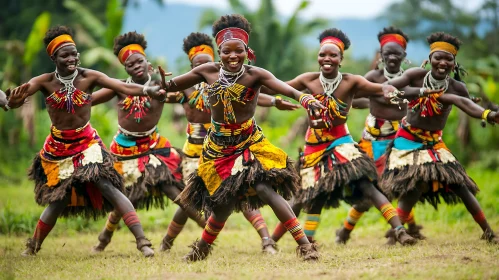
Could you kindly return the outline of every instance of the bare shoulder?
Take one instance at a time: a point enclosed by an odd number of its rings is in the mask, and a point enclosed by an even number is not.
[[[373,82],[377,81],[378,78],[383,75],[383,70],[381,69],[375,69],[371,70],[364,75],[364,78],[368,80],[369,81]]]
[[[410,68],[405,71],[404,70],[404,75],[406,75],[412,77],[416,77],[423,76],[427,74],[429,70],[423,69],[425,68],[417,67],[412,67],[414,68]]]
[[[469,97],[469,93],[466,86],[463,82],[458,81],[454,79],[450,79],[450,87],[453,89],[453,93],[460,96],[467,97],[467,98]]]
[[[78,67],[77,69],[79,72],[79,74],[86,78],[91,77],[95,77],[103,74],[103,73],[98,71],[86,68],[82,68]]]

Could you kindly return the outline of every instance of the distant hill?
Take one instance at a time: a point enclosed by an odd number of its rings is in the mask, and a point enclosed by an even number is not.
[[[165,58],[171,66],[175,67],[175,63],[178,58],[186,57],[182,50],[182,40],[193,31],[199,31],[198,26],[198,20],[204,8],[203,7],[177,4],[166,4],[162,7],[158,6],[154,1],[146,1],[137,6],[131,4],[127,9],[124,20],[123,31],[131,31],[135,30],[146,34],[148,42],[147,53],[156,56],[160,56]],[[379,31],[386,25],[386,21],[375,19],[340,19],[336,20],[332,19],[331,27],[335,27],[344,31],[349,37],[352,43],[350,51],[355,58],[371,58],[376,50],[379,46],[376,36]],[[410,43],[407,50],[409,59],[413,61],[413,65],[418,65],[428,55],[428,48],[424,43]],[[306,38],[306,42],[312,48],[317,47],[317,35]],[[211,34],[211,28],[207,28],[201,31]]]

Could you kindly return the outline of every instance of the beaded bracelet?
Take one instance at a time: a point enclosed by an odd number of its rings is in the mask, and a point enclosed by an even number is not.
[[[481,126],[485,128],[486,126],[487,119],[488,115],[492,112],[491,111],[490,109],[487,109],[482,113],[481,120],[482,118],[481,122]]]
[[[300,104],[306,109],[308,110],[311,103],[315,101],[315,100],[311,94],[301,94],[299,100]]]

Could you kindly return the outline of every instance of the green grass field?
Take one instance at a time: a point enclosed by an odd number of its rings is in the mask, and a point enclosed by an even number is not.
[[[385,248],[383,234],[388,227],[378,212],[373,209],[365,214],[352,235],[352,240],[345,246],[334,245],[334,232],[340,226],[349,206],[343,205],[338,209],[323,212],[321,223],[316,236],[321,245],[321,261],[314,263],[302,262],[295,254],[295,244],[288,233],[279,243],[280,253],[275,256],[262,255],[258,235],[240,213],[232,215],[216,242],[213,253],[206,261],[190,264],[183,263],[181,257],[189,251],[188,245],[202,234],[193,222],[189,222],[175,242],[173,249],[168,253],[156,252],[154,259],[144,259],[136,248],[132,234],[125,227],[117,231],[113,240],[104,253],[95,255],[90,252],[91,247],[96,244],[98,233],[104,224],[104,219],[89,221],[81,219],[61,219],[47,239],[37,257],[24,258],[19,255],[24,250],[24,240],[29,237],[43,208],[36,205],[33,198],[32,185],[28,182],[13,185],[2,182],[0,192],[0,279],[119,279],[123,278],[184,279],[257,279],[329,279],[333,278],[348,279],[499,279],[499,246],[487,244],[479,238],[482,232],[462,205],[452,206],[442,205],[437,212],[428,205],[418,205],[416,209],[416,220],[425,226],[424,233],[429,239],[413,247],[403,247]],[[499,230],[499,173],[470,169],[470,174],[482,189],[478,197],[493,229]],[[138,211],[147,235],[157,249],[176,207],[171,205],[166,210]],[[266,207],[261,209],[271,232],[278,221],[270,209]]]

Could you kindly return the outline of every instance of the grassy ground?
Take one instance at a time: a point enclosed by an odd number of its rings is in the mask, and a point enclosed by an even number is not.
[[[479,239],[481,231],[462,205],[454,206],[442,205],[437,212],[427,205],[419,205],[416,209],[416,219],[425,225],[424,233],[429,239],[411,248],[404,247],[386,248],[382,237],[387,227],[377,211],[372,210],[363,217],[352,236],[352,240],[345,246],[334,245],[334,230],[338,228],[349,207],[344,204],[340,209],[324,211],[317,237],[321,244],[322,259],[316,263],[305,263],[295,256],[294,250],[296,246],[288,233],[279,243],[281,251],[277,256],[261,255],[258,235],[240,213],[233,215],[220,235],[212,254],[207,261],[191,264],[184,264],[180,258],[190,250],[186,246],[200,236],[201,231],[193,222],[189,222],[170,253],[157,253],[153,259],[144,259],[136,249],[132,236],[126,228],[117,231],[112,242],[104,253],[97,255],[90,254],[90,249],[96,242],[98,232],[104,224],[104,220],[93,221],[61,219],[46,241],[37,257],[23,258],[19,256],[23,249],[23,242],[30,234],[38,216],[43,209],[34,203],[31,184],[25,182],[19,186],[0,186],[0,227],[12,233],[0,235],[0,279],[48,278],[53,279],[83,278],[98,279],[132,278],[175,279],[253,279],[258,278],[271,279],[328,279],[332,278],[355,279],[359,278],[366,279],[380,278],[389,279],[499,279],[499,246],[489,245]],[[499,174],[470,169],[470,173],[482,189],[478,197],[493,228],[499,230],[498,204],[499,192]],[[157,248],[175,209],[170,206],[165,210],[139,211],[139,215],[149,238]],[[267,206],[262,211],[271,231],[278,221]]]

